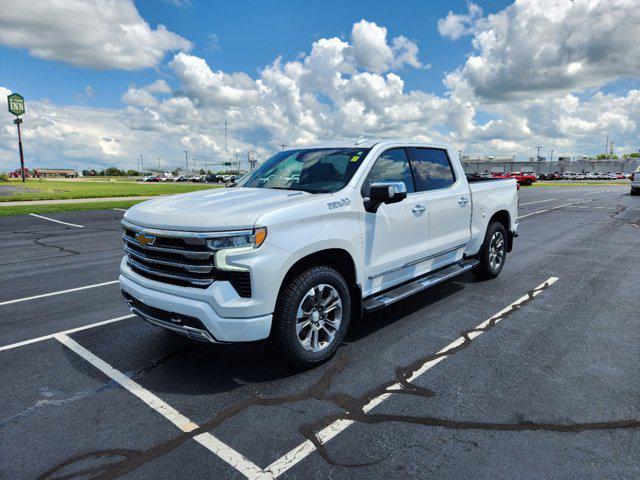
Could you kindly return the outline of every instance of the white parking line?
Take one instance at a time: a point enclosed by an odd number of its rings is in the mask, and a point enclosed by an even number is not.
[[[270,474],[272,479],[277,477],[291,468],[311,453],[316,450],[316,446],[309,440],[307,440],[274,462],[265,469],[264,473]],[[555,283],[559,278],[551,277],[534,289],[532,293],[524,295],[514,302],[477,326],[467,334],[470,339],[476,338],[489,323],[493,321],[497,324],[503,315],[518,306],[541,293],[543,289]],[[412,382],[427,371],[448,357],[442,354],[464,343],[465,338],[461,336],[439,351],[437,355],[443,355],[425,363],[406,380]],[[346,419],[338,419],[318,433],[317,437],[321,444],[324,444],[352,425],[355,421]],[[385,393],[373,399],[362,408],[362,412],[367,413],[392,395],[392,393]],[[402,390],[402,384],[396,383],[386,390]],[[255,480],[260,477],[256,474]]]
[[[145,403],[151,408],[171,422],[182,431],[187,433],[196,430],[199,426],[151,392],[83,347],[65,334],[58,334],[54,338],[70,349]],[[264,472],[258,466],[251,462],[242,455],[209,433],[205,432],[192,437],[193,439],[247,477],[254,477]]]
[[[117,322],[137,316],[133,314],[129,314],[123,316],[83,326],[65,330],[42,336],[29,339],[0,347],[0,352],[24,346],[54,338],[57,335],[64,335],[98,327],[104,325]]]
[[[127,210],[128,209],[117,208],[113,208],[113,210],[121,211],[126,212]]]
[[[586,200],[588,201],[583,201],[566,204],[561,205],[542,210],[524,215],[518,217],[518,219],[521,219],[529,217],[535,215],[547,212],[553,210],[565,207],[572,206],[580,204],[587,203],[594,200]]]
[[[531,202],[525,203],[521,203],[520,206],[524,206],[531,205],[535,204],[548,202],[553,201],[558,199],[546,199],[548,200],[543,200]]]
[[[84,226],[76,224],[61,221],[47,217],[35,214],[28,214],[31,216],[46,220],[57,223],[67,225],[78,228],[84,228]]]
[[[0,306],[16,303],[32,300],[63,294],[73,292],[94,288],[113,284],[118,283],[118,279],[113,281],[111,281],[74,288],[70,289],[43,294],[27,297],[5,301],[0,302]]]

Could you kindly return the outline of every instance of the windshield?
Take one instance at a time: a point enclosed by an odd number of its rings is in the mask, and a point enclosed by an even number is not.
[[[332,193],[341,189],[349,182],[367,154],[370,149],[356,148],[322,148],[318,149],[305,149],[281,151],[271,157],[253,171],[248,174],[237,183],[237,187],[265,188],[294,190],[299,190],[311,193]]]

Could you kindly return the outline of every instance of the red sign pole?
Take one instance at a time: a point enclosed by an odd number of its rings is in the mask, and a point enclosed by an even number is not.
[[[21,124],[23,119],[17,118],[13,121],[17,125],[18,135],[18,140],[20,158],[21,166],[21,173],[22,181],[24,184],[25,180],[25,173],[24,164],[23,147],[21,137],[20,123]]]

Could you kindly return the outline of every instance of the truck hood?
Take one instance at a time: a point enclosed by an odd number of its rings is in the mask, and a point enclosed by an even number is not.
[[[258,217],[264,213],[287,206],[305,202],[320,197],[320,195],[298,191],[235,187],[237,188],[217,188],[153,199],[136,205],[127,210],[124,216],[125,220],[139,226],[171,230],[198,231],[211,231],[253,228]]]

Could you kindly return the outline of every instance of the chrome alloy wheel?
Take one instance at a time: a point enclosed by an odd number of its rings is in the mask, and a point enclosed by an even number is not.
[[[309,290],[301,301],[297,311],[296,332],[299,343],[306,351],[319,352],[332,344],[339,329],[342,319],[342,301],[336,289],[329,284],[320,284]]]
[[[505,240],[503,235],[500,231],[496,231],[493,235],[490,242],[489,247],[489,264],[492,270],[497,270],[501,266],[504,259],[505,253]]]

